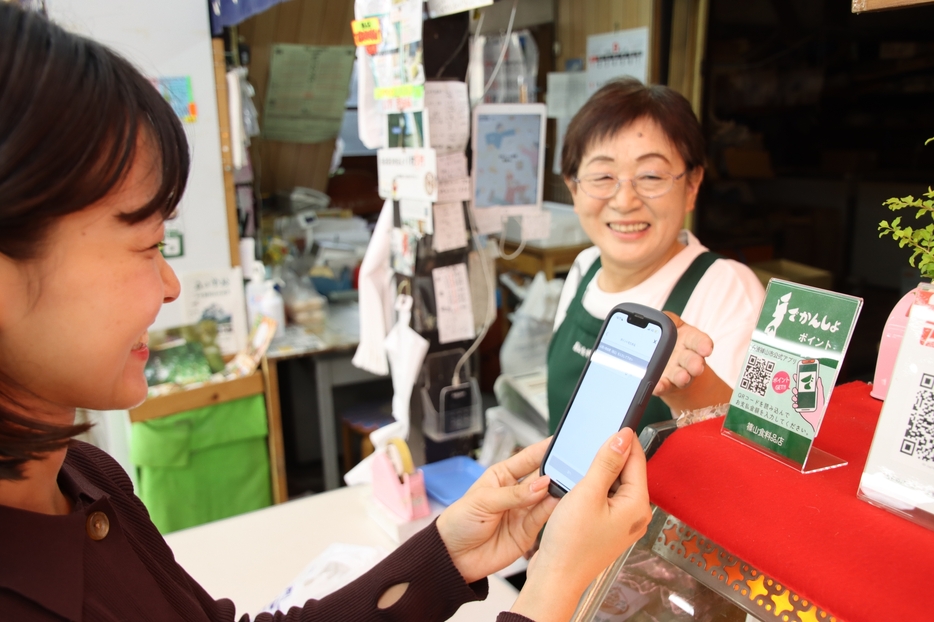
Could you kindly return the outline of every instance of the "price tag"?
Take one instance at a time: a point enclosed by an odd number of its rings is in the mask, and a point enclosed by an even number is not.
[[[382,43],[382,35],[380,27],[380,22],[378,16],[364,19],[351,21],[351,27],[355,45],[359,47],[363,46],[376,45]]]

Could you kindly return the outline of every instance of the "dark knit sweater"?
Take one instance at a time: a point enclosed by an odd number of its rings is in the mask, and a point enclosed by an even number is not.
[[[104,622],[122,620],[183,620],[195,622],[231,622],[236,614],[234,604],[228,599],[215,600],[175,562],[173,554],[134,492],[125,471],[110,456],[93,446],[75,441],[70,447],[59,477],[59,486],[75,507],[67,516],[51,516],[0,506],[0,620],[64,620]],[[434,524],[406,542],[368,573],[331,595],[285,613],[258,615],[255,621],[427,621],[448,619],[464,602],[486,598],[488,587],[486,579],[467,585],[452,562]],[[377,598],[390,586],[408,581],[409,587],[399,601],[385,610],[377,608]],[[102,539],[91,539],[87,518],[97,512],[105,513],[110,527]],[[503,612],[497,622],[528,622],[527,618]]]

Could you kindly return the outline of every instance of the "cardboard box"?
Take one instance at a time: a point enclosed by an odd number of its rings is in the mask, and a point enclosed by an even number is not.
[[[768,282],[772,277],[782,279],[805,285],[826,289],[832,289],[833,283],[833,276],[831,272],[785,259],[774,260],[750,264],[750,267],[759,279],[763,286],[767,288]]]

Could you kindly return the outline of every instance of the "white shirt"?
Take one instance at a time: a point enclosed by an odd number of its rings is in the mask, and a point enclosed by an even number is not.
[[[681,315],[683,320],[708,334],[714,342],[714,350],[707,363],[725,383],[733,387],[736,382],[764,299],[764,289],[757,277],[748,267],[734,260],[720,259],[713,263],[699,281]],[[697,256],[707,250],[691,232],[682,229],[679,239],[686,247],[661,268],[637,286],[618,293],[605,292],[598,285],[600,269],[588,285],[583,297],[583,305],[586,311],[597,318],[605,318],[613,307],[624,302],[634,302],[660,310],[678,281]],[[559,301],[554,327],[555,332],[566,317],[567,310],[576,293],[581,280],[599,255],[599,247],[590,247],[577,256],[565,282]]]

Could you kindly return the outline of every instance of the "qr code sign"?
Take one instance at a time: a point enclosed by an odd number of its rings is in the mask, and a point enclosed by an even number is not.
[[[934,375],[923,373],[919,389],[916,394],[905,433],[900,448],[902,453],[913,456],[927,463],[934,463]]]
[[[764,397],[766,394],[770,379],[775,365],[774,361],[752,355],[750,355],[747,361],[740,384],[741,388]]]

